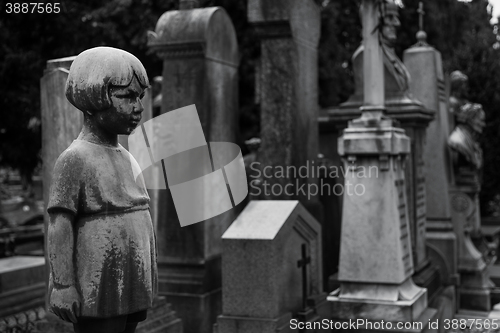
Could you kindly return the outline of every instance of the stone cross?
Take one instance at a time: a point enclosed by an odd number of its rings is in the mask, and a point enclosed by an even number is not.
[[[301,249],[301,258],[297,263],[298,268],[302,268],[302,277],[303,299],[303,309],[307,309],[307,299],[308,295],[307,288],[308,290],[307,275],[307,265],[311,263],[311,257],[307,256],[306,245],[307,244],[302,244]]]
[[[419,2],[419,7],[417,11],[417,12],[419,15],[419,30],[422,31],[424,30],[423,23],[423,21],[425,14],[423,2]]]

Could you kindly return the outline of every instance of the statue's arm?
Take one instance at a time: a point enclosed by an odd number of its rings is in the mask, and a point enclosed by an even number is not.
[[[52,289],[49,300],[52,311],[63,320],[75,323],[77,322],[77,318],[80,314],[80,296],[75,287],[76,283],[73,257],[75,245],[74,214],[60,209],[49,211],[49,219],[47,235],[48,247],[48,255],[50,266],[50,272],[52,276]]]

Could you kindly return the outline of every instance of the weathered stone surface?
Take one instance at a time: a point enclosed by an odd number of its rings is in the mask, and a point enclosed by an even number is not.
[[[78,135],[81,129],[83,122],[83,116],[82,112],[75,108],[65,97],[65,88],[70,66],[75,57],[68,57],[59,59],[49,60],[44,75],[41,80],[41,105],[42,139],[43,181],[44,187],[43,191],[44,195],[44,203],[48,203],[50,184],[52,180],[52,171],[57,158],[71,143]],[[45,220],[48,221],[48,214],[45,214]]]
[[[440,52],[429,46],[413,47],[405,51],[405,63],[411,75],[410,88],[413,95],[421,101],[427,109],[432,110],[435,114],[434,120],[430,122],[426,132],[426,144],[423,153],[426,193],[426,212],[429,229],[435,229],[434,222],[442,225],[441,229],[446,225],[451,228],[451,217],[448,191],[451,178],[451,168],[449,151],[446,142],[450,131],[444,79]]]
[[[311,301],[315,295],[321,297],[322,291],[322,265],[321,228],[319,224],[303,207],[298,201],[251,201],[223,236],[223,256],[222,260],[223,282],[223,313],[218,320],[218,333],[237,333],[254,332],[258,327],[261,332],[272,332],[285,324],[293,315],[297,315],[303,309],[302,268],[298,267],[298,261],[302,259],[301,248],[305,243],[310,262],[307,266],[307,281],[306,290],[310,300],[308,304],[318,316],[325,304],[325,295],[311,306]]]
[[[16,257],[4,258],[0,260],[0,332],[13,333],[20,331],[28,331],[33,328],[36,321],[42,319],[45,315],[44,307],[45,299],[45,261],[43,257],[35,257],[20,256]]]
[[[298,168],[316,160],[318,152],[318,138],[317,119],[318,113],[317,96],[318,92],[317,81],[317,49],[320,33],[320,11],[318,6],[311,0],[275,1],[252,0],[248,6],[248,17],[261,41],[261,54],[256,75],[257,97],[261,112],[261,145],[258,160],[260,170],[266,167],[283,167],[292,166]],[[317,182],[317,177],[298,177],[297,181],[291,177],[265,177],[259,180],[269,185],[268,190],[261,188],[261,193],[257,195],[260,199],[299,199],[317,217],[319,216],[317,199],[312,199],[297,190],[297,186]],[[288,184],[292,184],[295,190],[274,192],[269,190],[274,184],[278,184],[276,188],[283,188]]]
[[[82,113],[69,104],[64,95],[65,86],[68,75],[68,69],[71,65],[75,57],[69,57],[67,58],[59,59],[48,61],[45,74],[41,81],[42,85],[42,113],[43,135],[44,173],[45,190],[48,192],[52,174],[51,173],[56,157],[66,148],[71,144],[72,140],[76,138],[82,126]],[[151,95],[146,99],[150,102],[146,104],[146,109],[143,113],[143,121],[151,118]],[[50,326],[46,327],[46,332],[52,332],[61,325],[55,323],[54,327]],[[48,202],[48,196],[46,192],[45,201]],[[72,325],[62,325],[72,329]],[[53,133],[63,134],[55,137]],[[180,321],[174,317],[172,322]],[[153,203],[151,211],[155,211]],[[127,160],[128,164],[131,162]]]
[[[384,2],[385,11],[381,11],[376,1],[363,0],[362,11],[364,49],[363,60],[363,105],[360,109],[361,117],[351,121],[338,141],[338,154],[343,158],[344,166],[349,172],[345,177],[346,187],[349,183],[355,191],[344,192],[343,203],[342,230],[338,279],[341,283],[340,288],[327,297],[332,306],[332,319],[342,320],[359,318],[389,321],[412,321],[433,319],[437,311],[427,307],[427,290],[416,286],[411,279],[414,269],[410,228],[412,222],[408,205],[414,203],[407,201],[407,180],[405,176],[405,160],[410,151],[410,138],[385,115],[385,105],[390,94],[384,98],[384,84],[385,76],[391,75],[402,96],[406,94],[408,75],[404,66],[395,56],[388,41],[395,41],[395,27],[399,26],[396,4],[388,1]],[[376,27],[382,31],[381,35],[372,33]],[[380,73],[385,63],[385,74]],[[375,175],[366,171],[375,169]],[[381,14],[383,25],[379,25]],[[394,68],[387,68],[388,64]]]
[[[219,7],[170,11],[163,14],[157,22],[155,33],[150,33],[148,45],[163,61],[162,107],[160,112],[165,113],[195,103],[207,142],[235,142],[238,107],[238,69],[239,57],[235,31],[230,19],[224,9]],[[161,208],[158,212],[159,289],[161,294],[166,296],[183,321],[186,332],[208,333],[221,310],[221,278],[220,259],[222,250],[220,237],[234,219],[235,215],[234,209],[202,223],[181,228],[171,195],[170,190],[159,190],[158,198]]]
[[[0,318],[15,314],[22,311],[26,311],[44,305],[45,289],[45,261],[43,257],[30,257],[21,256],[17,257],[5,258],[0,260]]]
[[[437,283],[425,277],[431,277],[431,267],[427,266],[426,242],[433,244],[438,253],[452,256],[443,258],[447,266],[446,275],[441,275],[441,282],[448,284],[453,281],[457,283],[456,260],[456,253],[453,240],[454,235],[451,230],[451,219],[449,203],[449,183],[451,175],[449,160],[449,152],[446,144],[448,129],[448,114],[442,65],[440,53],[427,44],[418,44],[404,52],[404,61],[411,76],[410,87],[411,93],[423,103],[426,109],[431,110],[435,116],[426,131],[415,129],[414,141],[415,149],[414,158],[418,160],[416,164],[416,173],[413,178],[416,179],[415,206],[414,242],[416,267],[415,281],[424,286],[429,287],[430,297],[434,289],[430,286]],[[435,257],[434,264],[438,261]]]

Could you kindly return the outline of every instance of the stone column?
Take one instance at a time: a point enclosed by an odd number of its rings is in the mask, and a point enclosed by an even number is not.
[[[69,103],[65,96],[65,86],[71,64],[76,56],[58,59],[55,59],[47,61],[47,66],[40,81],[41,91],[41,114],[42,136],[42,157],[43,165],[42,169],[44,208],[45,236],[47,233],[47,224],[49,217],[46,211],[49,195],[50,186],[52,179],[52,172],[55,162],[59,156],[72,142],[78,135],[83,124],[83,113]],[[48,283],[48,278],[49,268],[46,271],[46,280]],[[45,254],[49,253],[45,247]],[[48,298],[45,303],[48,305]]]
[[[423,103],[426,109],[433,111],[435,116],[433,121],[429,125],[425,134],[425,142],[422,155],[425,180],[426,212],[426,233],[427,245],[431,247],[434,253],[440,256],[445,264],[439,266],[441,282],[446,285],[458,285],[457,260],[457,244],[451,221],[451,215],[449,193],[449,186],[452,176],[449,149],[447,143],[447,139],[450,132],[449,127],[447,99],[445,89],[445,84],[442,66],[441,53],[425,42],[425,34],[422,30],[417,36],[421,38],[419,43],[404,52],[404,61],[411,75],[410,89],[413,95]]]
[[[320,34],[320,8],[311,0],[270,1],[262,0],[250,0],[248,4],[248,19],[253,25],[260,40],[261,52],[256,76],[257,98],[260,105],[261,121],[261,143],[258,160],[260,168],[275,171],[279,168],[293,167],[297,172],[296,178],[291,172],[282,177],[274,177],[275,173],[267,171],[268,176],[264,175],[260,178],[261,194],[257,196],[262,199],[298,199],[321,222],[321,210],[317,195],[310,195],[309,184],[317,185],[317,175],[313,175],[312,171],[317,159],[318,151],[318,79],[317,50]],[[253,188],[250,193],[258,193]],[[303,172],[298,174],[300,166]],[[287,191],[282,191],[288,184]],[[300,191],[301,185],[304,190]]]
[[[421,321],[425,330],[429,319],[434,318],[436,311],[427,307],[427,290],[416,286],[413,282],[412,277],[414,266],[411,250],[410,228],[406,195],[405,160],[410,151],[410,140],[405,134],[404,130],[394,126],[393,120],[385,116],[384,75],[383,55],[378,33],[374,33],[379,22],[381,13],[374,0],[364,0],[362,13],[364,46],[363,61],[363,105],[361,109],[361,117],[352,121],[339,139],[338,147],[339,153],[345,160],[345,166],[349,171],[346,177],[343,207],[340,259],[338,280],[342,283],[340,289],[332,293],[328,298],[332,305],[332,318],[341,321],[361,318],[376,321]],[[352,193],[348,192],[350,182]],[[372,331],[367,326],[364,331]]]
[[[180,10],[165,12],[158,21],[155,31],[150,33],[148,45],[163,61],[162,105],[161,110],[162,114],[195,103],[207,142],[234,142],[237,128],[238,100],[238,68],[239,59],[236,35],[232,22],[223,7],[197,8],[197,1],[182,1]],[[159,286],[160,294],[165,295],[183,320],[186,333],[211,333],[212,326],[221,310],[221,236],[235,218],[234,209],[206,221],[181,228],[169,189],[159,191],[158,231],[157,235],[158,243]]]

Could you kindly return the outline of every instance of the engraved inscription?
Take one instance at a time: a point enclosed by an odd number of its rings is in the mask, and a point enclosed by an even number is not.
[[[405,275],[411,274],[412,270],[411,253],[408,230],[408,219],[406,213],[406,207],[404,191],[405,191],[405,184],[404,180],[400,179],[395,181],[395,185],[397,190],[398,196],[398,206],[400,221],[400,238],[402,253],[402,259],[405,271]]]

